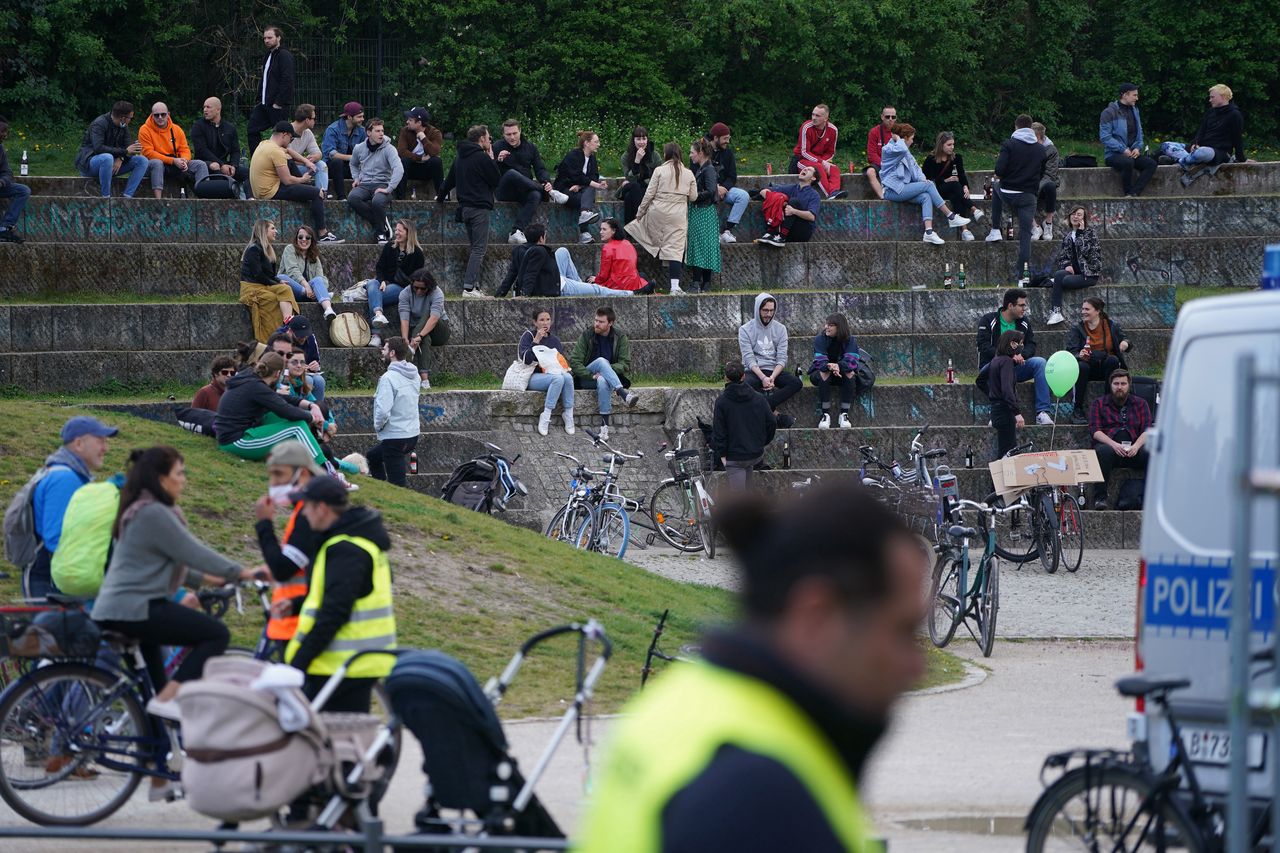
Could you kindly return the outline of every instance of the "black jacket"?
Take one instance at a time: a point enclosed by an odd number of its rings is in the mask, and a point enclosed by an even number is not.
[[[271,412],[286,420],[309,422],[311,418],[310,411],[299,408],[300,397],[279,395],[250,369],[245,369],[233,376],[228,382],[215,417],[215,431],[220,444],[231,444],[243,437],[246,431],[261,424],[265,413]]]
[[[698,167],[695,173],[695,178],[698,193],[693,205],[700,207],[711,206],[717,204],[717,173],[715,167],[710,161]]]
[[[985,366],[995,357],[997,344],[1000,336],[999,311],[994,311],[984,315],[979,321],[976,339],[979,356],[979,369]],[[1028,359],[1035,355],[1036,347],[1033,331],[1025,317],[1018,321],[1016,327],[1024,336],[1021,354]]]
[[[733,188],[736,184],[737,178],[736,159],[732,148],[718,149],[713,146],[711,162],[716,171],[718,184],[728,189]],[[712,136],[708,134],[704,137],[710,144]]]
[[[968,187],[968,178],[961,154],[956,154],[944,163],[939,163],[931,153],[923,160],[922,171],[927,179],[934,182],[936,187],[941,191],[944,187],[949,177],[956,176],[961,187]]]
[[[661,849],[667,853],[693,853],[697,851],[733,851],[737,853],[772,853],[783,850],[811,853],[845,853],[846,849],[834,833],[826,816],[800,780],[780,761],[734,746],[722,746],[700,774],[673,796],[661,813]],[[800,709],[829,741],[849,772],[857,779],[870,752],[885,730],[884,722],[856,715],[838,700],[797,673],[762,642],[744,632],[709,636],[703,646],[703,657],[714,666],[747,675],[782,693]]]
[[[638,164],[634,159],[634,155],[629,159],[624,155],[620,162],[625,180],[637,184],[642,187],[647,187],[653,172],[661,162],[658,153],[650,145],[646,150],[646,155]]]
[[[494,296],[500,297],[504,296],[514,287],[517,296],[531,296],[554,297],[560,295],[560,276],[558,267],[550,250],[544,244],[518,245],[512,252],[511,259],[505,276]]]
[[[83,171],[91,157],[104,153],[109,153],[115,157],[124,158],[129,156],[126,150],[133,140],[127,127],[121,127],[108,112],[94,119],[86,129],[82,139],[82,144],[75,161],[76,168]]]
[[[1012,137],[1002,143],[994,171],[1000,180],[999,187],[1004,190],[1037,193],[1044,171],[1047,154],[1045,147],[1038,142],[1028,142]]]
[[[266,85],[266,96],[263,102],[268,106],[279,104],[283,109],[293,105],[295,78],[294,61],[291,52],[282,47],[278,47],[271,53],[267,55],[271,57],[270,68],[266,68],[266,58],[264,58],[264,68],[267,72]],[[256,95],[261,95],[263,86],[259,85]]]
[[[986,388],[982,389],[982,384],[978,383],[980,389],[984,390],[992,403],[1003,402],[1014,416],[1021,414],[1016,388],[1017,382],[1017,364],[1008,356],[996,356],[992,361],[986,379]]]
[[[574,148],[566,154],[557,167],[557,172],[553,187],[562,192],[568,192],[570,187],[576,185],[581,186],[588,182],[596,182],[600,180],[596,156],[592,155],[586,159],[586,170],[584,174],[584,160],[585,156],[581,148]]]
[[[195,159],[209,163],[213,162],[238,166],[240,161],[240,148],[236,126],[224,117],[220,123],[216,126],[202,118],[196,121],[191,129],[190,140]]]
[[[494,205],[494,193],[500,178],[499,167],[481,146],[466,139],[457,144],[457,155],[436,200],[443,202],[456,187],[458,201],[465,207],[492,210]]]
[[[261,552],[274,580],[281,583],[289,581],[301,570],[306,569],[314,558],[318,548],[317,534],[310,527],[305,514],[297,504],[294,508],[295,514],[292,519],[292,529],[284,546],[278,541],[273,520],[267,519],[256,521],[255,528]]]
[[[394,283],[406,287],[411,284],[411,276],[425,266],[424,255],[420,248],[406,254],[401,251],[394,242],[388,242],[382,247],[375,269],[375,278],[379,281]]]
[[[1126,353],[1119,350],[1120,342],[1129,341],[1129,352],[1133,352],[1133,343],[1127,336],[1122,327],[1108,317],[1100,321],[1109,327],[1109,337],[1114,348],[1110,353],[1118,358],[1121,367],[1127,368]],[[1065,350],[1075,355],[1083,348],[1088,336],[1082,321],[1075,324],[1068,330],[1065,345]]]
[[[513,170],[541,184],[550,182],[550,175],[542,160],[539,150],[535,144],[522,137],[521,144],[514,148],[508,145],[505,139],[499,139],[493,146],[494,160],[497,164],[501,174]],[[510,155],[504,160],[497,160],[502,151],[508,151]]]
[[[13,185],[14,181],[14,176],[8,162],[7,153],[2,143],[0,146],[0,189],[6,189]]]
[[[1232,155],[1237,163],[1247,159],[1243,145],[1243,115],[1235,103],[1229,102],[1223,106],[1207,110],[1192,142],[1194,145],[1211,147],[1217,152]]]
[[[279,283],[276,273],[277,265],[268,259],[260,246],[254,243],[246,248],[242,256],[240,280],[270,286]]]
[[[715,400],[713,415],[713,447],[717,458],[738,461],[756,460],[763,455],[765,447],[773,440],[776,430],[776,419],[765,397],[743,382],[726,383],[724,392]]]
[[[325,557],[324,587],[319,611],[313,625],[289,663],[296,668],[305,671],[314,658],[324,651],[341,628],[349,622],[356,602],[373,592],[373,562],[367,551],[352,542],[340,542],[328,548]],[[316,534],[316,554],[332,538],[342,535],[366,538],[384,552],[390,549],[391,541],[379,513],[366,507],[354,506],[344,512],[329,530]],[[308,567],[306,584],[311,588],[313,568]]]

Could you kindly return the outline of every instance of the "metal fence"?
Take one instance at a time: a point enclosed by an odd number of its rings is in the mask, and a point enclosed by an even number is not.
[[[401,46],[399,41],[373,37],[348,39],[342,43],[321,37],[304,37],[291,44],[296,66],[295,103],[313,103],[317,108],[318,124],[322,125],[339,113],[346,102],[354,100],[364,105],[368,118],[382,113],[384,107],[382,95],[383,69],[396,66],[400,62]]]

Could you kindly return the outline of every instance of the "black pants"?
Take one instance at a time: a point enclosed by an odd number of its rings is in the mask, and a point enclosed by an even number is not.
[[[1063,292],[1080,290],[1096,285],[1099,280],[1097,276],[1085,276],[1077,274],[1068,273],[1064,270],[1056,270],[1052,276],[1052,286],[1051,304],[1054,309],[1061,309],[1063,304]]]
[[[1017,446],[1016,420],[1014,414],[1008,405],[1002,400],[992,400],[991,418],[992,426],[996,433],[996,451],[995,458],[999,459]]]
[[[965,185],[958,181],[952,181],[934,182],[939,193],[952,211],[961,216],[968,218],[973,209],[973,204],[964,194]]]
[[[1092,352],[1088,360],[1077,358],[1079,366],[1079,376],[1075,388],[1075,409],[1080,410],[1086,410],[1088,382],[1095,380],[1100,380],[1106,383],[1111,373],[1120,367],[1120,361],[1117,356],[1103,352]]]
[[[1037,199],[1037,207],[1040,212],[1052,214],[1056,212],[1058,187],[1052,180],[1042,179],[1038,192]]]
[[[802,390],[802,381],[793,373],[785,369],[774,379],[774,390],[767,392],[762,391],[762,382],[753,371],[746,373],[745,380],[748,385],[763,394],[773,410],[777,411],[783,403]]]
[[[240,183],[247,182],[249,179],[248,169],[238,164],[228,164],[234,166],[235,172],[232,177],[235,182]],[[209,175],[212,176],[225,174],[221,171],[222,161],[205,161],[209,168]],[[220,166],[216,171],[212,164],[216,162]]]
[[[24,574],[22,580],[22,591],[25,598],[43,601],[51,593],[60,592],[51,577],[51,553],[41,544],[37,550],[35,558]]]
[[[635,219],[640,205],[647,187],[635,181],[626,181],[619,190],[618,194],[624,204],[624,225]]]
[[[1143,155],[1133,159],[1124,153],[1108,155],[1105,159],[1106,165],[1119,172],[1121,176],[1123,191],[1125,195],[1140,195],[1156,171],[1157,163],[1154,159]],[[1137,174],[1135,179],[1135,170]]]
[[[832,394],[831,389],[834,384],[840,389],[841,410],[849,410],[856,394],[856,379],[852,377],[840,376],[828,373],[825,379],[821,371],[812,370],[808,373],[811,383],[818,389],[819,399],[824,409],[828,409]]]
[[[512,169],[503,173],[495,191],[495,198],[500,201],[514,202],[520,205],[516,215],[515,228],[522,231],[530,225],[543,196],[543,188],[526,175]]]
[[[282,184],[273,197],[274,199],[299,202],[309,205],[313,225],[320,234],[327,232],[324,203],[318,188],[312,185],[302,184],[286,185]]]
[[[408,455],[414,451],[419,438],[415,437],[403,439],[383,439],[366,453],[371,475],[376,479],[382,480],[401,487],[407,486]]]
[[[271,130],[277,122],[287,119],[287,108],[276,109],[266,104],[258,104],[253,108],[248,121],[247,130],[248,155],[251,159],[257,146],[261,141],[263,132]]]
[[[346,193],[346,180],[350,179],[350,161],[332,157],[326,160],[328,166],[330,182],[329,186],[331,195],[340,200],[345,199]]]
[[[329,713],[369,713],[371,709],[372,691],[377,679],[371,678],[353,678],[347,677],[341,682],[323,707],[322,712]],[[307,674],[304,679],[303,691],[308,699],[314,699],[328,681],[328,676]]]
[[[780,225],[780,232],[784,237],[787,243],[804,243],[810,241],[814,233],[815,221],[808,220],[793,216],[786,216]]]
[[[1030,192],[1005,192],[998,189],[993,193],[991,223],[991,227],[998,230],[1003,224],[1003,206],[1008,205],[1018,222],[1018,231],[1019,247],[1014,276],[1015,281],[1021,277],[1024,270],[1029,265],[1031,250],[1031,233],[1037,199]]]
[[[100,622],[101,626],[138,640],[154,688],[158,691],[166,684],[164,646],[185,646],[191,649],[174,674],[174,680],[181,683],[201,678],[206,660],[225,653],[231,636],[223,623],[203,613],[181,605],[169,598],[157,598],[148,602],[148,617],[142,622],[110,620]]]
[[[402,200],[408,197],[409,191],[408,184],[410,180],[414,180],[430,182],[432,188],[431,199],[438,193],[444,181],[442,162],[440,158],[432,156],[425,160],[410,159],[402,157],[401,161],[404,169],[404,175],[395,192],[395,197]],[[424,201],[428,197],[424,192]]]
[[[1114,468],[1125,468],[1145,472],[1148,461],[1148,453],[1145,448],[1139,451],[1134,457],[1120,457],[1109,445],[1095,444],[1093,449],[1096,453],[1103,478],[1103,482],[1093,484],[1093,496],[1095,500],[1106,495],[1107,483]]]

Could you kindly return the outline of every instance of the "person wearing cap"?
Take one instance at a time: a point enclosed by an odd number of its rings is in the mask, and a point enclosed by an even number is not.
[[[1157,165],[1156,161],[1143,153],[1144,143],[1142,127],[1137,102],[1139,98],[1138,86],[1133,83],[1125,83],[1120,86],[1118,99],[1107,106],[1101,113],[1099,123],[1099,134],[1104,150],[1104,159],[1107,166],[1120,173],[1124,195],[1129,198],[1139,196],[1155,172]]]
[[[371,476],[401,487],[407,486],[407,461],[417,444],[420,434],[419,395],[424,384],[429,385],[410,360],[410,346],[403,336],[393,336],[382,345],[381,354],[387,369],[378,382],[373,403],[373,423],[379,442],[368,450],[366,454]],[[424,342],[419,340],[420,348]]]
[[[367,139],[355,147],[349,164],[352,176],[352,188],[347,197],[347,202],[353,211],[372,225],[378,242],[384,244],[391,239],[392,225],[386,214],[395,190],[403,178],[403,165],[397,152],[386,138],[383,119],[375,118],[368,123]]]
[[[319,189],[311,185],[314,175],[310,171],[301,176],[294,176],[289,169],[290,158],[287,150],[294,137],[293,124],[287,121],[280,121],[275,125],[268,144],[258,146],[252,156],[250,164],[250,182],[255,198],[262,200],[281,200],[298,202],[309,206],[313,225],[318,235],[320,243],[343,243],[342,239],[328,231],[326,226],[323,196]]]
[[[326,384],[319,360],[320,348],[309,321],[306,317],[296,313],[290,320],[278,329],[276,334],[285,334],[294,348],[301,350],[306,360],[306,368],[316,401],[324,400]]]
[[[336,198],[341,199],[345,198],[345,179],[350,176],[349,165],[354,147],[367,139],[367,134],[363,126],[365,119],[363,108],[359,102],[353,101],[345,103],[342,115],[326,127],[321,140],[322,159],[328,164],[330,183]]]
[[[261,133],[287,118],[288,108],[293,104],[295,76],[295,65],[291,52],[282,46],[283,32],[279,26],[269,26],[263,30],[263,42],[267,52],[252,111],[247,126],[247,139],[251,158],[262,140]]]
[[[402,162],[404,177],[396,191],[396,198],[403,199],[408,195],[408,182],[414,180],[430,182],[431,187],[430,197],[424,192],[424,198],[433,197],[443,184],[444,176],[440,155],[443,143],[442,131],[430,124],[430,112],[424,107],[418,106],[404,112],[405,123],[397,137],[396,148]]]
[[[290,494],[289,501],[303,501],[303,512],[317,540],[316,555],[306,574],[307,592],[294,633],[286,648],[284,661],[305,673],[304,693],[314,699],[330,676],[350,660],[347,676],[323,708],[328,712],[369,713],[374,682],[389,674],[395,661],[393,656],[370,654],[351,660],[357,652],[396,648],[396,628],[389,561],[386,552],[392,545],[379,513],[366,507],[351,506],[345,485],[330,477],[314,477],[301,489]]]
[[[32,513],[35,531],[40,543],[32,563],[23,567],[22,589],[26,598],[43,599],[51,592],[58,591],[51,577],[51,560],[61,538],[63,518],[71,498],[80,487],[92,481],[94,472],[102,467],[108,447],[108,439],[119,431],[90,416],[75,416],[65,423],[60,434],[62,446],[47,457],[43,467],[44,474],[32,491]]]
[[[737,177],[736,160],[733,150],[730,146],[731,128],[723,122],[716,122],[711,127],[705,137],[712,147],[711,163],[714,167],[717,179],[717,202],[722,202],[729,205],[729,212],[721,228],[720,239],[721,243],[733,243],[738,242],[733,232],[749,204],[749,196],[747,192],[736,185]]]
[[[315,556],[318,544],[306,516],[302,511],[303,503],[289,499],[292,493],[307,486],[314,477],[324,476],[325,472],[312,458],[309,450],[298,441],[286,441],[274,447],[267,459],[268,491],[255,504],[256,519],[255,531],[266,566],[277,584],[272,591],[272,612],[267,627],[267,638],[277,643],[284,643],[293,638],[302,604],[307,592],[306,571]],[[283,509],[290,511],[282,536],[278,539],[273,521],[277,513]]]

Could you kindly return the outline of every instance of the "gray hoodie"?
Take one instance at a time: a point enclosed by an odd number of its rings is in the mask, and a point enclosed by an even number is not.
[[[403,176],[403,165],[395,145],[386,140],[376,149],[371,151],[367,140],[356,145],[353,150],[350,166],[353,179],[363,184],[385,184],[388,189],[393,190],[397,187]]]
[[[411,438],[419,436],[421,431],[418,404],[421,385],[417,369],[410,361],[393,361],[386,372],[379,380],[374,399],[373,414],[374,427],[379,440]]]
[[[788,334],[784,325],[776,319],[766,324],[760,321],[760,309],[763,302],[772,299],[777,307],[777,299],[768,293],[761,293],[755,298],[753,319],[739,327],[738,340],[743,366],[749,371],[754,367],[758,367],[767,374],[777,365],[786,365],[788,360]]]

